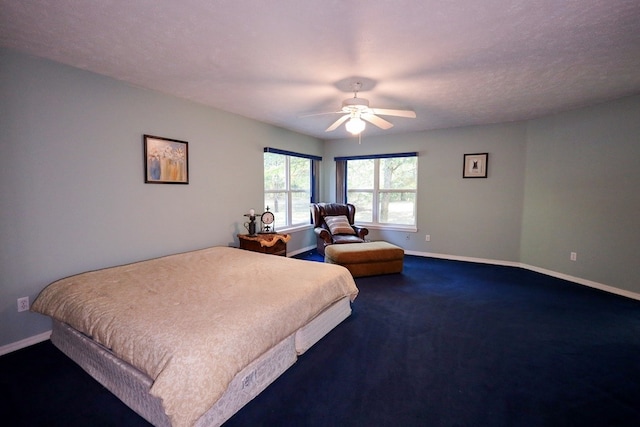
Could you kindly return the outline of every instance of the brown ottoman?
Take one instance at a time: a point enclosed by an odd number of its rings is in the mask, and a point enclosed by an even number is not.
[[[403,268],[404,249],[383,241],[372,242],[344,244],[336,244],[330,245],[325,248],[325,262],[344,266],[350,271],[353,277],[358,277],[385,274],[400,273]]]

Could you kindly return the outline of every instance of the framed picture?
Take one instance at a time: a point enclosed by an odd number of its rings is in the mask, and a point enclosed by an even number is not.
[[[464,154],[463,174],[463,178],[487,178],[488,158],[488,153],[476,153],[472,154]]]
[[[188,142],[154,136],[148,135],[143,136],[144,153],[145,183],[174,184],[189,184],[188,165]]]

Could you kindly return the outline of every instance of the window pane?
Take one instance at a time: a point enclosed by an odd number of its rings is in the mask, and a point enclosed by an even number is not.
[[[403,157],[401,158],[388,158],[380,159],[380,189],[417,189],[417,157]]]
[[[310,221],[310,198],[311,196],[310,191],[305,191],[301,192],[291,192],[292,200],[292,218],[291,225],[304,224],[308,224]]]
[[[310,190],[311,174],[311,160],[297,157],[290,157],[290,190],[304,190],[306,191]]]
[[[265,207],[268,206],[270,211],[274,213],[275,219],[275,226],[276,230],[287,225],[287,192],[280,192],[276,193],[274,192],[272,193],[265,193]]]
[[[415,192],[382,192],[379,196],[379,223],[405,225],[415,225]]]
[[[349,160],[347,163],[347,189],[374,189],[374,184],[373,178],[374,176],[374,165],[375,167],[374,159],[367,159],[363,160]]]
[[[286,188],[286,157],[282,155],[271,153],[264,153],[264,187],[265,191],[272,190],[282,190]]]
[[[377,157],[373,159],[359,159],[347,160],[347,200],[356,206],[356,221],[365,223],[391,225],[415,226],[416,222],[417,172],[418,158],[414,156],[400,157]]]
[[[373,192],[368,192],[348,191],[348,202],[356,206],[355,223],[362,222],[373,222],[373,214],[372,210],[373,206]]]

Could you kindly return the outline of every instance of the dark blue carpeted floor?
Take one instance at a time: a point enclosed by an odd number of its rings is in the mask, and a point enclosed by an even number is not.
[[[406,256],[404,274],[356,279],[360,293],[354,304],[352,316],[327,335],[265,391],[227,422],[229,426],[640,426],[640,302],[612,295],[522,269]],[[146,424],[46,342],[0,358],[2,420],[10,420],[8,425],[129,426]],[[319,260],[313,252],[298,257]],[[35,414],[23,423],[23,413]]]

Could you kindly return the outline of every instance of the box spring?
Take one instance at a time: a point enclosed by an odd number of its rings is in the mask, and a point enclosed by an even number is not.
[[[352,313],[349,298],[345,297],[327,309],[295,333],[285,339],[248,365],[236,375],[223,395],[196,423],[197,427],[212,426],[219,426],[255,397],[292,365],[296,362],[298,355],[303,353]],[[54,320],[51,340],[55,346],[73,360],[95,379],[133,410],[156,427],[171,426],[170,421],[164,410],[160,399],[148,393],[153,380],[134,367],[118,358],[106,348],[65,324]]]

